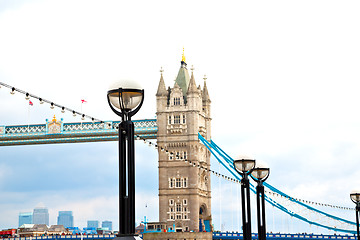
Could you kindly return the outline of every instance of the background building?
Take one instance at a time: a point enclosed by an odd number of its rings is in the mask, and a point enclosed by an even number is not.
[[[112,221],[103,221],[102,224],[102,228],[106,228],[111,231],[112,231]]]
[[[97,220],[88,220],[87,223],[87,227],[90,228],[99,228],[99,221]]]
[[[65,228],[74,227],[73,219],[73,215],[72,211],[59,211],[58,217],[57,220],[57,224],[59,225],[63,225]]]
[[[31,212],[22,212],[24,213],[19,213],[19,227],[23,225],[24,224],[32,224],[33,222],[33,213]]]
[[[49,225],[49,216],[48,209],[45,207],[36,207],[33,211],[33,224],[44,224]]]

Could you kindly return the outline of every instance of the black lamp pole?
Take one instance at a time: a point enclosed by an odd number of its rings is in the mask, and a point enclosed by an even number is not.
[[[357,238],[358,240],[360,239],[359,228],[359,216],[360,206],[360,202],[357,202],[356,205],[356,217],[357,233]]]
[[[258,239],[261,240],[265,240],[266,238],[266,229],[265,222],[266,224],[265,215],[265,206],[264,187],[262,183],[263,182],[259,182],[256,188],[257,194],[257,212],[258,232]]]
[[[244,174],[241,181],[241,192],[242,208],[242,212],[243,230],[244,240],[250,240],[252,239],[251,230],[251,216],[250,197],[250,188],[248,174]]]
[[[351,192],[350,197],[352,201],[356,204],[355,210],[356,218],[356,224],[357,234],[357,238],[358,240],[360,239],[359,228],[359,222],[360,206],[360,191],[356,190],[355,190]]]
[[[264,187],[263,183],[269,176],[270,170],[267,166],[266,168],[264,163],[258,162],[260,163],[257,163],[253,171],[252,170],[251,176],[257,183],[256,189],[257,209],[257,213],[258,235],[258,239],[261,240],[266,240],[266,228],[265,207],[265,198]]]
[[[251,225],[251,218],[250,195],[250,187],[248,175],[250,174],[253,169],[255,165],[255,160],[251,159],[246,159],[242,158],[238,160],[234,160],[234,167],[237,172],[242,176],[241,183],[241,198],[242,212],[243,234],[243,239],[246,240],[251,240],[252,238]]]
[[[144,90],[119,88],[117,89],[109,90],[107,96],[108,102],[111,108],[116,114],[122,118],[122,121],[119,125],[119,232],[118,237],[135,235],[135,158],[134,129],[134,125],[130,118],[139,111],[143,102]],[[125,102],[131,98],[129,96],[133,97],[135,95],[139,96],[142,95],[142,97],[135,109],[133,110],[126,107],[127,102]],[[114,105],[114,98],[117,106],[121,108],[119,112]],[[128,99],[122,99],[126,97]]]
[[[135,233],[135,175],[134,140],[134,125],[132,121],[122,121],[119,125],[119,193],[120,197],[119,200],[119,234],[131,234]]]

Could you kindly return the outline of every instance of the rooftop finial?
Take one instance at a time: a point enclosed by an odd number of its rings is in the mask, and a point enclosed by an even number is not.
[[[160,71],[161,75],[162,75],[164,71],[162,67],[162,65]]]
[[[203,78],[204,80],[205,83],[207,79],[206,73]]]
[[[184,48],[183,48],[182,61],[182,62],[186,62],[184,52]]]

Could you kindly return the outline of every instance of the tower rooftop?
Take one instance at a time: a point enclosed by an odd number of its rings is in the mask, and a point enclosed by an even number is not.
[[[184,48],[183,51],[182,57],[181,66],[178,73],[177,77],[175,81],[175,83],[177,83],[182,90],[184,96],[186,97],[187,92],[190,80],[190,77],[187,68],[186,59],[185,61]]]

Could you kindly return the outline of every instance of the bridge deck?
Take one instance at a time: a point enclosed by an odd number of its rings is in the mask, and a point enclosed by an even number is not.
[[[58,121],[54,120],[45,124],[8,126],[0,126],[0,146],[23,145],[43,144],[66,143],[92,142],[105,141],[118,141],[118,126],[120,121],[91,122],[65,123]],[[144,120],[134,120],[135,130],[135,134],[142,138],[151,139],[156,139],[157,129],[156,119],[146,119]]]

